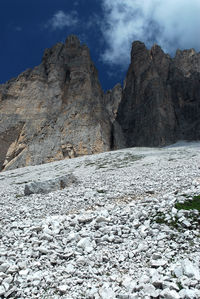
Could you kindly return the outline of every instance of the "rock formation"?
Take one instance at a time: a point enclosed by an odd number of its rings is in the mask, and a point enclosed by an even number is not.
[[[131,61],[126,78],[122,99],[119,106],[115,127],[115,141],[118,135],[123,136],[120,143],[115,143],[115,147],[150,146],[162,146],[181,140],[195,140],[200,139],[200,53],[196,53],[193,49],[182,51],[178,50],[174,59],[170,58],[169,55],[165,54],[159,46],[154,45],[149,51],[142,42],[134,42],[132,46]]]
[[[115,121],[117,114],[119,105],[121,101],[122,97],[122,88],[121,84],[117,83],[119,84],[115,85],[113,89],[107,91],[104,97],[104,102],[107,112],[108,110],[109,117],[112,123]]]
[[[110,149],[110,121],[104,105],[104,95],[98,80],[98,76],[97,71],[90,57],[89,50],[86,45],[81,45],[77,37],[72,35],[66,40],[66,44],[58,43],[52,48],[45,51],[41,64],[32,70],[27,70],[16,78],[9,81],[5,84],[0,86],[0,169],[9,169],[48,162],[65,158],[69,158],[81,155],[102,152]]]
[[[46,179],[42,181],[33,181],[25,185],[24,192],[24,194],[25,196],[33,194],[47,194],[54,191],[61,190],[73,184],[77,184],[79,182],[73,174],[67,174],[67,175],[56,177],[52,179]]]
[[[32,70],[30,69],[24,72],[17,77],[0,86],[0,170],[12,169],[29,165],[34,165],[89,154],[97,153],[113,149],[136,146],[163,146],[181,140],[200,140],[200,53],[196,53],[194,49],[182,51],[178,50],[174,59],[165,54],[159,46],[154,45],[149,51],[142,42],[134,42],[132,46],[131,61],[123,88],[118,84],[111,90],[104,94],[99,83],[97,71],[90,57],[89,50],[86,45],[81,45],[77,37],[73,35],[68,37],[65,44],[59,43],[45,51],[41,64]]]

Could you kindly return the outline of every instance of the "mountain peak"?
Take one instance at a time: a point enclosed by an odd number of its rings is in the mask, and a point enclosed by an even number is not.
[[[80,41],[76,35],[71,35],[67,37],[65,45],[60,43],[45,51],[41,64],[5,84],[0,85],[0,169],[4,170],[54,161],[126,147],[141,146],[163,146],[181,140],[200,140],[200,108],[199,104],[200,94],[200,54],[193,50],[177,51],[176,57],[172,59],[156,44],[149,51],[143,42],[136,41],[132,43],[131,63],[126,76],[124,88],[118,85],[104,95],[98,79],[98,73],[90,57],[89,48],[85,45],[81,45]]]
[[[79,38],[75,35],[71,34],[73,35],[69,35],[66,40],[65,44],[67,48],[79,48],[80,46],[80,42]]]

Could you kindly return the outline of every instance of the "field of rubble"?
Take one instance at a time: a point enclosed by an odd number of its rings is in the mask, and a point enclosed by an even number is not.
[[[36,166],[7,171],[0,173],[0,298],[79,299],[148,299],[153,298],[176,299],[183,298],[196,299],[200,297],[200,142],[186,143],[181,142],[172,146],[161,148],[136,148],[114,151],[91,156],[87,156]]]

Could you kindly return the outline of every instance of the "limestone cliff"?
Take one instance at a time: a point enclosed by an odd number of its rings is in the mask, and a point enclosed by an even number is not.
[[[123,91],[122,100],[120,103],[115,124],[115,147],[150,146],[162,146],[181,140],[200,140],[200,53],[196,53],[193,49],[182,51],[178,50],[174,59],[170,58],[169,55],[165,54],[159,46],[154,45],[149,51],[142,42],[134,42],[132,46],[131,61],[127,74]],[[124,136],[119,143],[117,136]]]
[[[77,156],[87,154],[99,153],[110,149],[111,129],[109,118],[104,103],[104,95],[99,83],[97,71],[90,57],[89,50],[86,45],[82,45],[76,36],[69,36],[65,44],[59,43],[52,48],[45,51],[41,64],[32,70],[27,70],[16,78],[9,81],[5,84],[0,86],[0,169],[11,169],[28,165],[33,165]]]
[[[193,49],[181,51],[177,50],[176,56],[172,59],[156,44],[149,51],[143,43],[138,41],[132,44],[131,61],[125,80],[124,87],[119,84],[104,94],[99,83],[97,71],[90,57],[89,50],[86,45],[81,45],[77,37],[73,35],[68,37],[65,44],[59,43],[45,51],[41,64],[33,69],[29,69],[15,78],[0,86],[0,170],[12,169],[29,165],[34,165],[87,154],[91,154],[124,147],[141,146],[163,146],[181,140],[200,140],[200,53],[196,53]]]

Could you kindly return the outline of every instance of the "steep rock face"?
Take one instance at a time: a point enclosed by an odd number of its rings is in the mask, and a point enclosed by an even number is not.
[[[102,152],[110,149],[111,131],[111,126],[107,112],[104,103],[104,96],[98,80],[98,76],[96,68],[91,60],[88,48],[84,45],[80,45],[80,42],[76,36],[69,36],[65,44],[59,43],[52,48],[45,51],[41,64],[32,70],[28,70],[17,77],[0,86],[0,142],[1,146],[0,157],[0,169],[9,169],[48,162],[65,158],[69,158],[81,155]]]
[[[126,78],[121,102],[120,103],[117,115],[115,127],[115,141],[118,135],[123,136],[121,144],[117,143],[114,147],[149,146],[161,146],[169,144],[181,139],[188,140],[193,140],[200,139],[200,55],[193,50],[182,51],[178,50],[176,56],[173,60],[166,54],[162,50],[159,46],[155,45],[149,51],[142,42],[134,42],[132,46],[131,61]]]
[[[186,77],[188,77],[194,72],[200,72],[200,53],[195,53],[197,52],[193,49],[189,49],[187,50],[182,50],[184,51],[178,50],[177,49],[176,54],[174,60],[175,66],[183,72]]]
[[[12,169],[29,165],[34,165],[89,154],[97,153],[116,148],[139,146],[163,146],[181,140],[200,140],[200,53],[196,53],[193,49],[182,51],[178,50],[174,59],[164,53],[160,47],[155,44],[149,51],[142,42],[134,42],[132,46],[131,61],[123,88],[118,84],[111,90],[104,94],[99,83],[97,71],[90,57],[89,50],[86,45],[81,45],[77,37],[72,35],[68,37],[65,44],[59,43],[45,51],[41,64],[32,70],[30,69],[24,72],[17,77],[0,86],[0,170]]]
[[[122,97],[122,87],[119,83],[113,87],[113,89],[107,91],[104,97],[104,102],[107,112],[108,110],[109,117],[112,123],[113,123],[116,118],[119,105],[121,101]]]

